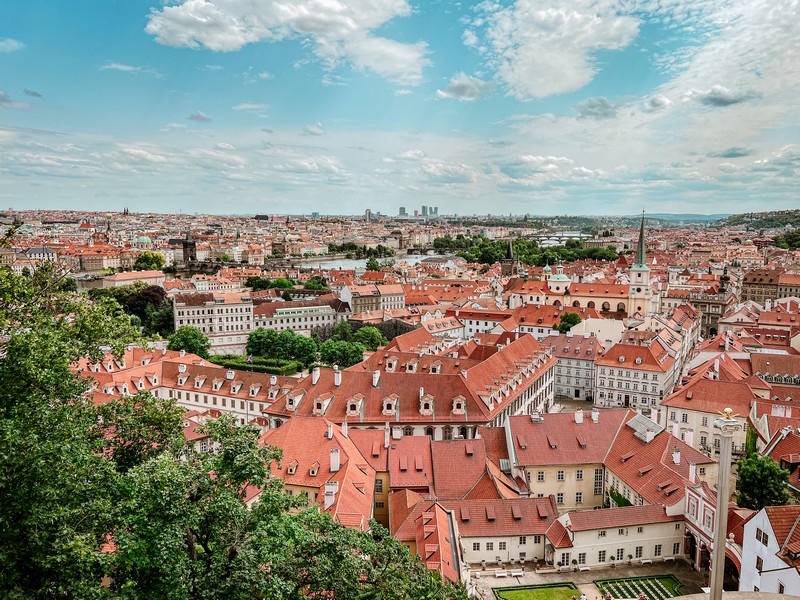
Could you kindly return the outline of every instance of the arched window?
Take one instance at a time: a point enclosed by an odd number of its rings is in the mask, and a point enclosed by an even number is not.
[[[588,307],[589,308],[594,309],[595,307],[596,306],[594,301],[589,301],[587,305]]]
[[[604,302],[602,305],[602,311],[606,312],[610,311],[610,305],[608,302]]]
[[[403,428],[403,435],[406,436],[413,436],[413,427],[409,426],[407,426]]]
[[[624,303],[620,302],[617,306],[617,311],[619,312],[623,312],[626,310],[625,305]]]
[[[434,436],[434,428],[430,426],[425,428],[425,435],[430,437],[433,438]]]
[[[561,302],[559,300],[555,300],[553,304],[555,306],[559,307],[561,306]]]
[[[574,302],[573,300],[572,306],[575,307],[579,308],[580,306],[580,302],[576,300]]]
[[[446,440],[451,440],[452,438],[452,427],[450,426],[445,426],[443,429],[443,439]]]
[[[467,427],[463,427],[463,426],[459,428],[459,433],[460,437],[465,438],[467,438],[467,431],[468,431]]]

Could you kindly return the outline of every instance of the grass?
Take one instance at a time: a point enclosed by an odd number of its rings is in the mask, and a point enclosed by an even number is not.
[[[510,587],[496,588],[492,589],[497,599],[504,600],[571,600],[573,596],[579,596],[578,588],[572,582],[560,582],[558,583]]]
[[[607,591],[610,592],[613,598],[617,598],[617,593],[607,584],[613,584],[630,583],[634,581],[638,582],[640,587],[644,587],[644,582],[648,581],[652,582],[659,581],[664,586],[671,597],[673,597],[681,595],[680,589],[683,584],[673,575],[663,575],[659,576],[651,576],[594,580],[594,583],[604,596]]]

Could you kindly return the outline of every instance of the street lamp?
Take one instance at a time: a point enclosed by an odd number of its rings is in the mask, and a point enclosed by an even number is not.
[[[732,447],[732,439],[735,431],[741,427],[739,421],[735,419],[731,408],[725,408],[723,416],[714,421],[714,427],[720,430],[722,439],[720,451],[718,471],[717,499],[712,557],[711,591],[710,600],[722,600],[725,557],[728,504],[730,492],[730,478]]]

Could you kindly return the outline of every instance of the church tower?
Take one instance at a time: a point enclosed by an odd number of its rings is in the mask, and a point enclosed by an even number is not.
[[[629,292],[629,305],[628,310],[629,316],[638,313],[644,315],[651,311],[652,293],[650,286],[650,270],[646,263],[645,236],[645,218],[643,212],[641,223],[635,261],[629,270],[630,287]]]

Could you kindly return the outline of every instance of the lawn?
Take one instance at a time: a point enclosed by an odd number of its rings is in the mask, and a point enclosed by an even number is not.
[[[613,599],[628,598],[638,598],[640,592],[644,592],[647,600],[663,600],[680,595],[681,582],[673,575],[640,577],[594,580],[595,584],[602,594],[610,593]]]
[[[580,596],[579,592],[576,586],[570,582],[559,582],[559,583],[511,587],[495,588],[493,590],[495,597],[501,600],[571,600],[573,596]]]

